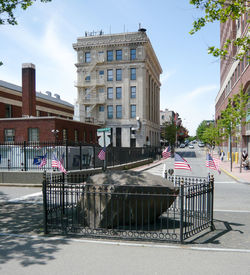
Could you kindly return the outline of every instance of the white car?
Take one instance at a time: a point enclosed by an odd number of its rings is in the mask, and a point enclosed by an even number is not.
[[[194,149],[194,146],[191,144],[189,144],[188,148],[189,146],[189,149]]]

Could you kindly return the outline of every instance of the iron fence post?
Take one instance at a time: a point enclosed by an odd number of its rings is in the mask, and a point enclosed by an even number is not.
[[[68,140],[66,140],[66,171],[68,171]]]
[[[26,142],[25,140],[23,144],[24,148],[24,171],[27,171],[27,159],[26,152],[27,154],[26,149]]]
[[[180,241],[182,244],[184,239],[183,234],[183,226],[184,222],[183,224],[184,212],[184,185],[183,182],[180,186]]]
[[[46,178],[46,171],[44,171],[43,174],[43,191],[42,189],[43,193],[43,210],[44,214],[43,212],[44,222],[44,234],[48,234],[48,223],[47,223],[48,221],[47,212],[48,214],[47,209],[47,191],[46,186],[47,188],[46,183],[47,185]]]
[[[82,170],[82,144],[80,141],[80,165],[79,169]]]
[[[213,175],[211,175],[210,182],[210,187],[211,191],[210,192],[211,196],[209,197],[211,197],[210,212],[211,228],[212,231],[216,229],[215,228],[213,220],[214,203],[214,179]]]

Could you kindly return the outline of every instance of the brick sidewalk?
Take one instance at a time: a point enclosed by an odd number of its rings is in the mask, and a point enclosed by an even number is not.
[[[240,166],[239,162],[238,164],[234,162],[232,164],[232,172],[230,169],[230,162],[229,160],[225,160],[221,162],[220,167],[222,171],[230,176],[239,182],[249,183],[250,185],[250,170],[246,170],[242,168],[240,173]],[[214,154],[214,157],[218,158],[218,155]]]

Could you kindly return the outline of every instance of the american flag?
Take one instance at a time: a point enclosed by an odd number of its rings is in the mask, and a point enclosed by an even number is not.
[[[221,173],[220,168],[220,160],[212,157],[210,154],[207,154],[206,163],[206,167],[210,168],[211,169],[216,170],[220,173]]]
[[[190,170],[191,172],[191,168],[187,161],[180,156],[179,154],[175,153],[175,158],[174,169],[181,169]]]
[[[206,167],[211,168],[209,169],[217,170],[216,166],[212,157],[208,152],[206,160]]]
[[[171,155],[171,148],[169,145],[167,148],[166,147],[162,153],[163,160],[164,159],[166,159],[170,157]]]
[[[59,161],[55,155],[54,153],[52,156],[52,164],[51,166],[55,168],[57,168],[62,172],[66,174],[67,172],[60,161]]]
[[[43,157],[39,166],[39,168],[41,168],[47,164],[47,152]]]
[[[101,148],[103,149],[99,152],[98,157],[100,160],[105,160],[106,148],[105,146],[104,148]]]

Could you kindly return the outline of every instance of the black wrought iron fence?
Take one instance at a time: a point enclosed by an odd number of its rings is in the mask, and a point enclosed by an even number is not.
[[[86,184],[84,181],[88,175],[79,177],[67,175],[65,179],[63,175],[52,176],[46,175],[44,179],[43,188],[44,210],[44,229],[45,233],[77,234],[88,237],[99,237],[119,239],[165,241],[177,241],[181,242],[205,229],[209,227],[213,228],[213,203],[214,183],[213,178],[205,178],[195,181],[176,176],[176,191],[172,193],[165,192],[164,187],[126,186],[115,188],[111,186],[105,185]]]
[[[98,157],[101,147],[96,145],[70,142],[59,142],[28,142],[5,144],[0,144],[0,169],[29,171],[30,170],[51,170],[52,155],[55,155],[57,159],[61,161],[66,170],[80,170],[88,168],[93,168],[102,167],[103,163]],[[107,165],[110,166],[136,161],[150,157],[155,159],[159,151],[158,147],[133,148],[119,147],[107,147],[106,156]],[[46,164],[40,169],[40,164],[45,155],[47,159]]]

